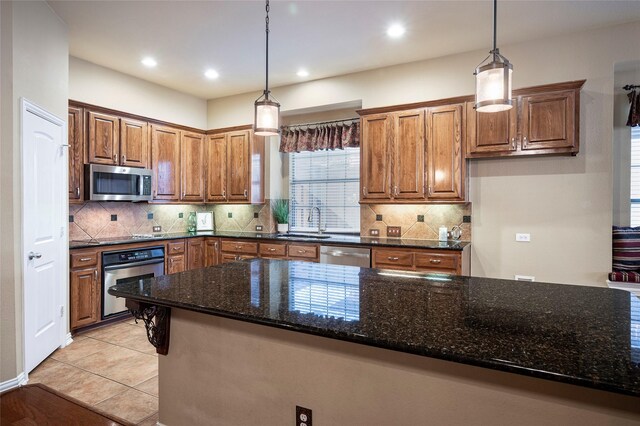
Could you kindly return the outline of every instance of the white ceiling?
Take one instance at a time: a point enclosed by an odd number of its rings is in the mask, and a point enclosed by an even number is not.
[[[264,89],[264,1],[68,1],[50,0],[51,7],[69,25],[70,55],[206,99]],[[479,49],[490,50],[492,29],[492,1],[272,1],[270,17],[270,84],[277,86]],[[508,1],[498,2],[498,46],[640,19],[640,1]],[[385,35],[386,28],[393,22],[403,23],[408,30],[402,39],[392,40]],[[153,56],[159,63],[155,69],[147,69],[139,62],[144,55]],[[221,75],[216,81],[207,80],[202,73],[208,68],[214,68]],[[299,78],[295,73],[302,66],[310,71],[309,77]]]

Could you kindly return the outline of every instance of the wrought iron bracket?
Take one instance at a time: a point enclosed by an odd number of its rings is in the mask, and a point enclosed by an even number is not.
[[[168,353],[170,333],[170,323],[171,309],[167,307],[159,306],[127,299],[126,306],[134,317],[136,322],[142,320],[145,326],[149,342],[155,347],[158,354],[167,355]]]

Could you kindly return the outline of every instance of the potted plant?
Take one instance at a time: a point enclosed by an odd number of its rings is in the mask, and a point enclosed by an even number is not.
[[[289,205],[289,201],[286,199],[278,199],[273,201],[272,206],[272,213],[277,224],[277,232],[282,233],[287,233],[288,231]]]

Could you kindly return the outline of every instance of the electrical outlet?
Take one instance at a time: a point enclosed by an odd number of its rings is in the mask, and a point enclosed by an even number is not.
[[[380,230],[378,229],[370,229],[369,232],[370,236],[376,236],[376,237],[380,235]]]
[[[535,276],[517,275],[518,274],[514,275],[514,279],[517,281],[523,281],[534,282],[535,280]]]
[[[516,233],[516,238],[515,236],[516,241],[521,242],[530,242],[531,238],[530,234],[526,233]]]
[[[161,226],[153,226],[153,232],[161,232],[162,228]]]
[[[312,426],[312,410],[301,406],[296,406],[296,426]]]
[[[388,226],[387,229],[387,237],[400,237],[401,235],[401,227],[399,226]]]
[[[261,231],[263,230],[263,226],[261,225],[256,225],[255,228],[256,231]]]
[[[471,223],[471,216],[463,216],[463,223]]]

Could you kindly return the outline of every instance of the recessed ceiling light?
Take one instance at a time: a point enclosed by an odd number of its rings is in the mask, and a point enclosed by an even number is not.
[[[157,64],[156,60],[151,57],[146,57],[141,60],[141,62],[142,64],[147,67],[152,68],[157,66]]]
[[[305,77],[309,76],[309,72],[308,71],[304,69],[301,69],[297,71],[297,76],[301,77]]]
[[[219,76],[218,72],[212,69],[207,69],[204,74],[206,78],[211,79],[215,79],[219,77]]]
[[[399,38],[404,35],[405,31],[406,31],[404,27],[402,25],[398,24],[392,24],[387,30],[387,35],[392,38]]]

